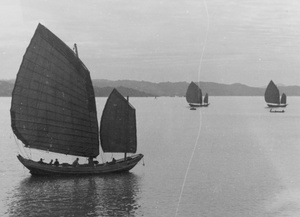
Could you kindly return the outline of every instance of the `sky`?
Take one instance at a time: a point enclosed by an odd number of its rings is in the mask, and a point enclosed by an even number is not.
[[[227,84],[240,83],[257,87],[266,86],[271,79],[276,83],[287,85],[300,85],[300,0],[125,0],[0,0],[0,79],[15,79],[24,54],[38,24],[41,23],[72,48],[74,43],[78,45],[79,56],[88,68],[93,79],[124,80],[122,79],[156,82],[164,82],[199,81],[223,83]]]

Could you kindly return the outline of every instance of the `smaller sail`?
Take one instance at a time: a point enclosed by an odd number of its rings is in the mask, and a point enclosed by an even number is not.
[[[266,89],[264,97],[265,97],[265,101],[268,103],[270,103],[279,104],[280,102],[280,96],[279,91],[277,87],[272,80],[271,80],[268,85]]]
[[[204,103],[207,104],[208,104],[208,94],[206,92],[204,99]]]
[[[108,98],[102,115],[100,127],[100,137],[101,145],[103,152],[108,152],[131,153],[136,153],[137,146],[136,127],[136,117],[135,110],[127,100],[115,89],[114,89]]]
[[[286,104],[287,102],[287,98],[285,93],[283,93],[281,97],[281,104]]]
[[[192,81],[188,87],[186,94],[186,99],[188,103],[197,103],[202,104],[202,92],[200,88],[193,82]]]

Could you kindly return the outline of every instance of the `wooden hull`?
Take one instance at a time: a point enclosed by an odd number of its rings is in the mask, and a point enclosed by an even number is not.
[[[209,103],[205,104],[201,104],[191,103],[189,105],[192,107],[208,107],[209,105]]]
[[[286,104],[268,104],[267,103],[268,107],[272,108],[285,107],[288,105]]]
[[[109,163],[101,164],[93,166],[87,165],[81,165],[77,167],[74,167],[70,165],[66,166],[61,166],[63,165],[56,166],[43,163],[38,163],[38,162],[23,158],[21,155],[16,156],[22,164],[29,170],[32,175],[45,176],[70,176],[75,175],[79,176],[84,175],[98,175],[103,174],[123,172],[127,172],[131,169],[143,158],[143,154],[138,154],[133,156],[127,157],[126,162],[124,159],[120,159],[113,163]]]

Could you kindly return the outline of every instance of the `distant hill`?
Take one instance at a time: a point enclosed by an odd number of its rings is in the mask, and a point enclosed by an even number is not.
[[[101,88],[106,87],[124,87],[133,89],[142,92],[150,94],[154,96],[184,96],[187,88],[188,87],[188,83],[184,82],[179,82],[173,83],[169,82],[159,83],[155,83],[144,81],[121,80],[115,81],[103,80],[101,79],[100,79],[93,80],[93,82],[94,87],[97,87]]]
[[[100,88],[107,87],[118,87],[120,86],[130,88],[146,93],[151,94],[155,96],[167,96],[172,97],[177,96],[181,97],[185,96],[187,88],[189,84],[188,82],[165,82],[155,83],[144,81],[121,80],[115,81],[97,79],[93,81],[93,85]],[[203,93],[207,93],[211,96],[263,96],[265,91],[265,87],[252,87],[242,84],[238,83],[227,85],[229,84],[223,84],[211,82],[201,82],[197,84],[201,87]],[[300,86],[279,86],[280,93],[285,92],[289,96],[300,96]]]
[[[94,79],[93,82],[96,97],[106,97],[109,95],[113,88],[117,88],[124,96],[141,97],[145,97],[164,96],[173,97],[177,96],[181,97],[185,96],[187,88],[189,84],[188,82],[164,82],[156,83],[144,81],[124,80],[113,81],[101,79]],[[229,84],[223,84],[211,82],[200,82],[198,84],[202,90],[203,94],[207,93],[211,96],[264,96],[265,87],[252,87],[242,84],[238,83],[227,85]],[[0,96],[11,96],[12,90],[13,90],[14,80],[9,80],[5,81],[3,79],[0,83]],[[280,92],[285,92],[287,96],[300,96],[300,86],[279,86]]]
[[[123,96],[140,97],[154,97],[155,95],[150,94],[140,91],[130,88],[122,87],[122,86],[120,87],[116,87],[116,88]],[[115,87],[104,87],[102,88],[98,87],[94,87],[94,91],[96,96],[99,97],[106,97],[111,93],[114,88]]]

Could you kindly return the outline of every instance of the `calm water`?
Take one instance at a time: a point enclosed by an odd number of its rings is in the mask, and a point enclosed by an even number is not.
[[[300,98],[291,96],[288,100],[289,105],[284,114],[269,113],[262,97],[210,97],[210,107],[192,111],[188,109],[184,98],[132,98],[131,102],[137,110],[138,130],[138,152],[145,155],[144,161],[137,165],[130,173],[105,176],[70,178],[35,178],[18,162],[16,155],[20,152],[10,127],[9,107],[11,98],[0,98],[1,145],[0,168],[1,181],[0,196],[0,216],[144,216],[166,216],[249,217],[300,216],[300,113]],[[100,116],[106,99],[98,97],[97,102]],[[37,159],[48,153],[28,152],[26,153]],[[72,161],[72,157],[61,156],[60,161]],[[105,159],[110,160],[112,155],[106,155]]]

